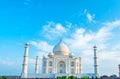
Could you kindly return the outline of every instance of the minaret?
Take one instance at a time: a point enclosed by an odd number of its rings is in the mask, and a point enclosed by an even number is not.
[[[118,65],[119,73],[119,78],[120,76],[120,64]]]
[[[36,56],[36,60],[35,69],[35,74],[38,74],[38,68],[39,64],[38,66],[39,59],[38,56]]]
[[[94,72],[96,77],[99,77],[98,66],[98,62],[97,51],[97,47],[96,46],[92,47],[94,48]]]
[[[81,75],[82,71],[81,61],[81,57],[79,57],[79,72]]]
[[[23,64],[22,74],[22,78],[27,78],[27,74],[28,66],[28,50],[29,44],[28,41],[25,45],[25,51]]]

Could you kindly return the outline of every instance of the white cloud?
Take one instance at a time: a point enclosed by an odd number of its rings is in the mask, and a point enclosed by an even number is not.
[[[40,42],[34,41],[30,41],[30,44],[34,46],[41,51],[45,53],[47,53],[47,52],[52,50],[53,47],[51,47],[53,46],[49,44],[45,41],[38,41]]]
[[[76,48],[79,47],[84,47],[82,46],[87,47],[88,47],[88,46],[90,43],[100,45],[100,47],[106,47],[106,42],[111,39],[112,39],[111,36],[112,34],[113,36],[113,32],[112,31],[116,28],[120,26],[120,21],[119,20],[117,21],[106,23],[103,24],[103,28],[102,26],[97,32],[92,32],[86,31],[86,30],[82,28],[83,29],[77,29],[74,33],[70,34],[72,35],[72,40],[70,41],[74,43],[72,45],[74,46],[71,46]],[[67,41],[69,40],[68,38]]]
[[[85,14],[87,18],[90,23],[93,22],[91,23],[95,23],[94,17],[95,19],[95,14],[93,14],[89,13],[87,9],[85,9],[84,11],[84,15]]]
[[[38,45],[37,47],[37,42],[35,41],[30,41],[30,44],[38,48],[40,47]]]
[[[117,44],[114,46],[115,47],[111,49],[114,51],[119,50],[120,48],[120,44]]]
[[[85,30],[84,28],[79,28],[81,29],[77,29],[76,32],[78,34],[82,34],[86,31]]]
[[[42,36],[43,34],[46,38],[53,39],[53,37],[58,38],[56,37],[61,37],[65,32],[66,34],[67,29],[63,26],[61,26],[63,25],[59,23],[49,22],[48,24],[43,26],[44,27],[42,32]]]
[[[117,27],[120,27],[120,20],[116,20],[112,22],[110,22],[102,23],[107,27],[109,27],[107,29],[111,30]]]
[[[60,23],[56,24],[55,29],[55,30],[63,33],[67,31],[66,30]]]
[[[114,33],[112,31],[115,29],[120,27],[120,20],[115,20],[117,21],[111,22],[103,23],[103,27],[97,32],[95,38],[97,42],[97,39],[99,43],[101,41],[103,43],[108,40],[110,39],[114,39],[110,37],[114,35]]]
[[[88,15],[86,15],[89,21],[91,22],[93,20],[93,16],[89,13],[86,14]]]
[[[120,61],[119,55],[120,56],[119,52],[113,51],[103,51],[99,53],[99,57],[101,61],[107,60],[112,61],[112,60],[116,61]]]

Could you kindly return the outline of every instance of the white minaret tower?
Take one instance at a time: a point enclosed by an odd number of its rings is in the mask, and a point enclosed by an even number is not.
[[[35,69],[35,74],[38,74],[38,69],[39,65],[37,64],[39,64],[39,60],[38,56],[36,56],[36,60]]]
[[[82,71],[81,61],[81,57],[79,57],[79,72],[81,75]]]
[[[27,74],[28,66],[28,50],[29,44],[28,41],[25,45],[25,51],[23,64],[22,74],[22,78],[27,78]]]
[[[119,71],[119,78],[120,76],[120,64],[118,65]]]
[[[96,77],[99,77],[98,66],[98,62],[97,51],[97,47],[96,46],[92,47],[94,48],[94,72]]]

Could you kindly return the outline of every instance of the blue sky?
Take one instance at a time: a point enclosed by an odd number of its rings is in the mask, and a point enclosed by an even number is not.
[[[23,57],[24,53],[24,47],[25,42],[29,41],[30,43],[29,54],[29,65],[28,72],[30,73],[34,73],[35,61],[36,54],[37,55],[39,55],[40,61],[42,58],[43,53],[46,57],[48,53],[51,52],[53,47],[59,42],[60,38],[63,38],[63,41],[67,44],[70,49],[71,53],[72,52],[77,56],[81,56],[82,58],[82,72],[85,73],[89,73],[93,72],[93,45],[96,45],[98,47],[99,63],[99,70],[101,75],[110,75],[114,74],[118,75],[118,64],[120,64],[120,44],[119,46],[120,40],[120,6],[120,0],[90,0],[92,1],[84,0],[0,0],[0,75],[20,75],[22,70]],[[41,72],[41,70],[39,67],[39,72]],[[41,61],[40,62],[40,68],[41,66]]]

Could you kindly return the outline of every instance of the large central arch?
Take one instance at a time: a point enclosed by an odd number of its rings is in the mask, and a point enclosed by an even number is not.
[[[66,73],[66,65],[64,61],[60,61],[59,63],[58,61],[57,68],[57,73]]]

